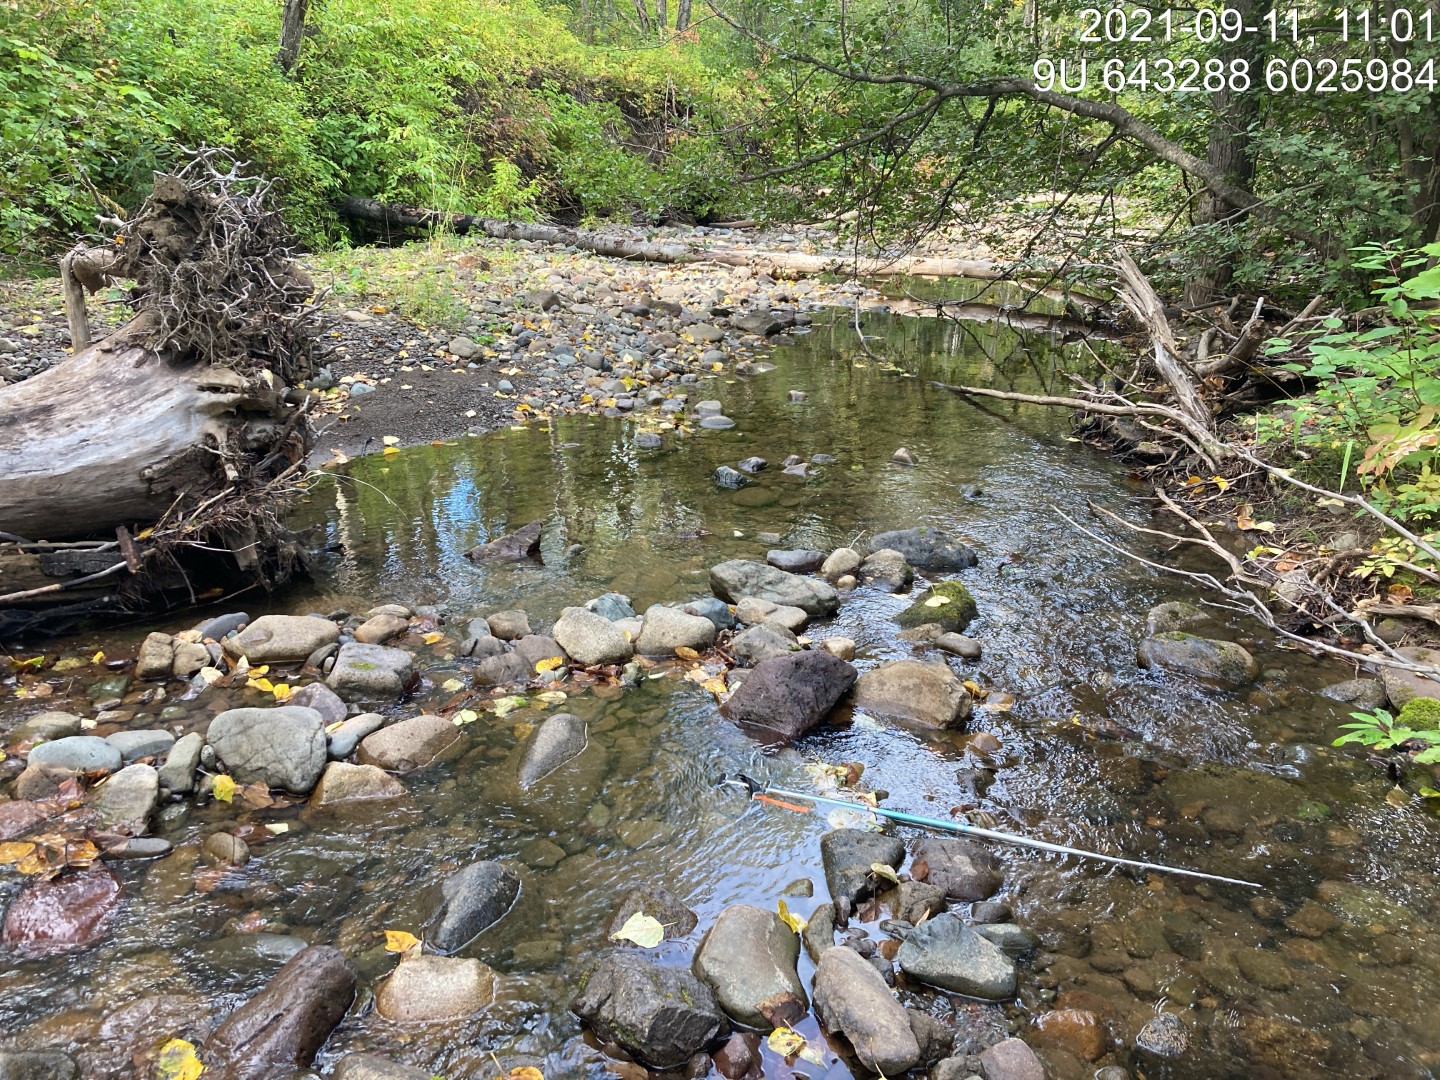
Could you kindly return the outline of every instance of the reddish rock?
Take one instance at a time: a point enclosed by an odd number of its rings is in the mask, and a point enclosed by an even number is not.
[[[1095,1013],[1078,1009],[1057,1009],[1040,1016],[1036,1021],[1036,1033],[1034,1041],[1039,1045],[1054,1047],[1065,1051],[1085,1061],[1097,1061],[1106,1051],[1106,1040],[1104,1028]]]
[[[8,841],[20,836],[48,818],[49,814],[34,802],[22,800],[0,802],[0,841]]]
[[[7,946],[53,948],[73,948],[88,945],[102,933],[106,917],[118,903],[121,889],[117,880],[104,868],[93,867],[76,873],[64,873],[50,881],[31,881],[11,903],[5,917],[2,941]]]
[[[714,1056],[715,1067],[726,1080],[748,1080],[762,1075],[759,1068],[761,1061],[759,1036],[753,1033],[737,1033],[731,1035],[724,1045]]]

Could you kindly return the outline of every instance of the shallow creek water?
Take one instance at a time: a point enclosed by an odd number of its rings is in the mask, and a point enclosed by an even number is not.
[[[118,864],[127,897],[109,938],[62,959],[7,959],[0,973],[0,1038],[19,1046],[76,1049],[87,1077],[127,1076],[121,1034],[193,1032],[197,1003],[222,1013],[260,987],[288,953],[286,934],[346,949],[371,987],[395,962],[380,943],[381,929],[421,930],[428,890],[455,867],[481,857],[509,861],[525,883],[517,907],[464,950],[506,975],[500,1001],[476,1020],[411,1029],[386,1023],[360,1001],[326,1046],[318,1070],[349,1050],[368,1049],[451,1078],[492,1076],[492,1059],[541,1063],[548,1078],[613,1075],[566,1008],[584,962],[606,946],[601,926],[628,886],[663,883],[700,914],[699,930],[656,951],[665,962],[684,964],[716,914],[736,901],[772,908],[789,883],[810,877],[816,896],[787,901],[801,916],[826,899],[818,846],[825,820],[754,804],[714,781],[739,768],[795,789],[813,785],[804,763],[863,761],[866,785],[890,791],[886,806],[940,817],[974,802],[1004,830],[1261,881],[1261,893],[1153,875],[1145,881],[1095,865],[999,847],[1016,921],[1040,936],[1040,950],[1022,962],[1019,1000],[1004,1009],[903,990],[903,999],[955,1020],[982,1045],[1007,1027],[1036,1045],[1056,1078],[1087,1077],[1111,1063],[1154,1077],[1433,1077],[1440,1071],[1440,938],[1434,934],[1440,821],[1387,803],[1384,776],[1328,743],[1347,708],[1314,692],[1353,673],[1250,638],[1252,625],[1218,628],[1255,651],[1267,673],[1252,689],[1232,692],[1137,668],[1135,650],[1150,605],[1183,596],[1179,585],[1104,549],[1063,522],[1094,500],[1140,522],[1145,490],[1113,463],[1068,440],[1065,416],[1000,402],[983,409],[928,384],[927,379],[1038,389],[1059,358],[1042,342],[997,326],[872,319],[873,346],[899,366],[865,357],[848,326],[823,327],[772,357],[779,369],[753,378],[717,377],[691,393],[720,399],[737,426],[637,450],[631,424],[586,418],[362,459],[342,479],[317,485],[299,518],[322,525],[337,548],[303,592],[245,601],[251,613],[436,605],[454,634],[470,616],[523,606],[537,627],[601,591],[622,591],[644,606],[706,594],[708,566],[775,547],[834,548],[871,532],[922,524],[954,530],[978,547],[982,564],[959,575],[977,595],[982,660],[950,664],[1015,703],[1009,711],[979,708],[970,729],[995,732],[1004,750],[980,759],[959,733],[919,734],[845,714],[780,753],[766,753],[718,715],[711,695],[670,668],[627,692],[575,693],[564,707],[590,721],[591,745],[578,761],[524,793],[514,780],[524,729],[544,713],[531,708],[470,724],[464,756],[405,778],[406,803],[343,813],[173,804],[156,826],[178,849],[155,864]],[[808,636],[848,635],[859,643],[858,667],[916,654],[890,618],[907,599],[860,589]],[[290,828],[256,847],[252,862],[228,877],[197,875],[199,841],[238,818]],[[1081,1062],[1032,1022],[1052,1007],[1089,1009],[1105,1020],[1109,1048],[1099,1063]],[[544,563],[471,565],[467,548],[536,518],[545,518]],[[466,676],[452,639],[418,650],[428,683],[403,716],[450,699],[441,683]],[[1159,1008],[1181,1017],[1189,1049],[1166,1061],[1137,1055],[1134,1037]],[[757,453],[773,466],[740,492],[715,487],[712,470]],[[67,656],[134,649],[137,633],[91,635],[61,644]],[[200,728],[222,705],[207,694],[165,713],[171,728]],[[789,453],[837,457],[806,479],[779,473]],[[1101,720],[1132,730],[1133,740],[1087,735]],[[167,995],[165,1007],[114,1013],[144,995]],[[0,704],[0,728],[38,709]],[[901,444],[920,459],[913,469],[888,464]],[[150,726],[160,705],[137,706],[133,726]],[[767,1051],[766,1076],[793,1075]],[[852,1074],[801,1063],[811,1077]]]

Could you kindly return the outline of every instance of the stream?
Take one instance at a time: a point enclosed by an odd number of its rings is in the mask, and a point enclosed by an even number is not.
[[[947,662],[991,693],[964,731],[912,731],[844,710],[787,749],[764,749],[718,714],[713,696],[669,664],[634,687],[573,692],[563,708],[588,721],[592,750],[565,786],[516,787],[517,757],[543,703],[469,724],[465,755],[404,777],[405,800],[331,812],[182,801],[163,805],[153,830],[176,845],[163,860],[114,864],[126,897],[108,936],[65,957],[7,957],[0,973],[0,1044],[75,1053],[86,1078],[134,1076],[116,1049],[137,1031],[162,1040],[206,1010],[220,1016],[263,986],[299,940],[341,947],[360,969],[362,994],[315,1064],[322,1076],[343,1054],[363,1049],[452,1079],[495,1076],[494,1061],[536,1064],[550,1080],[620,1072],[568,1010],[579,972],[606,946],[603,929],[620,894],[634,885],[662,884],[697,912],[699,929],[652,951],[663,963],[687,966],[703,932],[732,903],[808,913],[827,898],[818,843],[827,821],[750,801],[716,779],[740,769],[788,789],[815,789],[814,763],[863,762],[865,787],[889,792],[883,806],[943,818],[965,805],[1003,831],[1261,882],[1259,891],[1151,874],[1143,879],[1098,864],[996,846],[1006,869],[1002,897],[1040,945],[1020,961],[1017,1000],[995,1006],[910,987],[901,998],[953,1023],[980,1047],[1010,1032],[1033,1044],[1055,1080],[1121,1075],[1176,1078],[1440,1076],[1440,942],[1434,931],[1440,822],[1415,805],[1391,806],[1384,774],[1331,741],[1350,708],[1317,692],[1355,673],[1259,637],[1254,623],[1217,621],[1207,633],[1243,643],[1260,661],[1261,678],[1239,691],[1137,666],[1136,651],[1151,606],[1195,595],[1073,530],[1061,514],[1095,525],[1087,501],[1147,523],[1147,487],[1120,465],[1076,443],[1064,414],[1007,402],[973,405],[929,380],[1034,391],[1062,386],[1055,373],[1070,357],[1042,337],[995,324],[867,316],[872,358],[843,317],[766,356],[777,370],[741,379],[727,372],[689,391],[720,400],[737,425],[637,448],[634,424],[583,416],[356,459],[343,476],[316,482],[294,521],[321,530],[331,550],[301,590],[239,600],[251,614],[354,611],[392,602],[439,613],[446,639],[415,650],[425,687],[395,711],[406,717],[444,707],[473,663],[452,654],[469,617],[522,607],[537,628],[600,592],[628,594],[637,609],[707,595],[710,566],[780,548],[836,549],[882,531],[927,524],[960,535],[980,552],[980,566],[960,573],[980,607],[966,633],[984,644],[980,660]],[[428,895],[445,875],[478,858],[506,862],[524,882],[515,908],[463,950],[503,975],[495,1005],[468,1021],[425,1026],[392,1025],[369,1008],[370,989],[396,964],[380,932],[421,929]],[[853,638],[859,669],[922,654],[892,620],[910,599],[862,586],[807,636]],[[140,683],[126,691],[127,726],[196,730],[228,704],[266,704],[262,694],[234,689],[139,705]],[[288,827],[255,837],[250,863],[218,878],[198,861],[203,838],[238,821]],[[537,518],[545,522],[541,561],[470,563],[463,552]],[[65,657],[132,656],[144,630],[96,632],[57,643]],[[0,701],[0,730],[42,708],[92,713],[81,678],[43,702]],[[1090,1061],[1060,1022],[1036,1025],[1051,1010],[1088,1010],[1103,1022],[1103,1054]],[[860,1077],[828,1052],[824,1068],[764,1050],[765,1076]],[[1179,1017],[1177,1042],[1165,1056],[1135,1042],[1159,1010]],[[756,454],[772,463],[739,491],[716,486],[712,472]],[[781,472],[789,454],[834,456],[805,478]],[[1001,749],[978,754],[968,733],[993,732]],[[0,899],[20,889],[20,875],[2,867]],[[136,1000],[159,995],[172,1004],[136,1013]],[[182,631],[194,613],[145,630]],[[824,1045],[812,1014],[796,1029]],[[800,977],[809,988],[815,967],[802,951]],[[903,445],[919,464],[890,463]],[[885,939],[875,920],[853,923]]]

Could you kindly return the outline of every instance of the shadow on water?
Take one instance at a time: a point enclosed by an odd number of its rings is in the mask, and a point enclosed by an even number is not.
[[[993,731],[1003,750],[982,758],[960,734],[898,731],[858,714],[818,730],[790,749],[767,755],[717,715],[712,697],[673,672],[617,697],[577,694],[565,705],[591,723],[587,752],[527,792],[515,785],[519,748],[542,712],[529,708],[469,726],[464,757],[407,778],[405,806],[328,816],[292,808],[257,815],[290,830],[261,843],[245,871],[196,890],[196,841],[237,815],[224,805],[167,811],[160,830],[181,847],[161,863],[122,869],[131,896],[111,938],[77,958],[16,962],[0,975],[0,1023],[24,1046],[84,1041],[99,1011],[142,994],[198,995],[226,1006],[263,983],[286,946],[236,934],[246,928],[340,945],[374,981],[395,962],[378,943],[382,928],[419,930],[429,892],[448,871],[477,857],[509,860],[525,881],[516,909],[464,950],[508,976],[500,1001],[478,1021],[406,1030],[354,1009],[325,1052],[372,1049],[450,1077],[489,1076],[490,1053],[536,1055],[550,1077],[611,1075],[566,1008],[582,963],[606,945],[601,929],[619,894],[633,884],[664,883],[700,913],[700,931],[658,950],[665,962],[686,963],[702,931],[728,903],[770,907],[796,878],[815,882],[815,898],[787,900],[802,916],[826,897],[817,842],[826,822],[753,804],[714,782],[740,767],[792,788],[811,785],[805,762],[859,760],[894,808],[943,817],[963,804],[1043,839],[1261,880],[1263,893],[1124,874],[1005,848],[1006,897],[1043,945],[1022,967],[1020,1001],[991,1019],[1036,1040],[1057,1078],[1088,1077],[1096,1070],[1029,1025],[1048,1008],[1091,1009],[1106,1023],[1115,1060],[1156,1077],[1434,1076],[1440,1048],[1434,1016],[1440,945],[1431,934],[1440,825],[1416,809],[1388,806],[1382,777],[1328,743],[1346,708],[1314,692],[1352,673],[1249,638],[1251,625],[1217,628],[1255,651],[1265,671],[1257,685],[1235,693],[1139,669],[1134,652],[1151,604],[1185,597],[1179,586],[1077,535],[1056,513],[1083,516],[1091,499],[1139,522],[1149,513],[1144,489],[1113,463],[1074,444],[1064,415],[1000,401],[978,407],[930,385],[930,379],[1039,391],[1054,382],[1058,353],[1011,328],[867,317],[872,360],[845,323],[822,327],[771,357],[778,369],[749,379],[725,373],[690,395],[720,400],[736,428],[667,436],[658,451],[637,448],[634,424],[580,417],[361,460],[314,490],[299,523],[321,525],[338,549],[309,592],[284,599],[290,610],[364,609],[385,601],[438,606],[451,621],[520,605],[544,625],[565,606],[609,590],[631,595],[637,608],[704,595],[711,564],[780,547],[834,548],[886,529],[929,524],[964,535],[981,552],[981,566],[960,575],[977,595],[983,659],[951,665],[1015,704],[978,710],[971,729]],[[861,667],[915,654],[891,619],[907,598],[860,589],[813,638],[839,633],[857,640]],[[470,565],[462,552],[536,518],[544,521],[543,563]],[[1161,1006],[1181,1016],[1189,1046],[1169,1059],[1135,1050],[1136,1035]],[[739,492],[716,487],[712,470],[758,454],[772,466]],[[444,680],[466,673],[437,646],[420,706],[445,701]],[[835,457],[803,478],[780,471],[789,454]],[[217,706],[183,703],[169,719],[197,727]],[[939,1001],[928,1007],[966,1024],[987,1011]],[[914,468],[889,463],[899,445],[919,458]]]

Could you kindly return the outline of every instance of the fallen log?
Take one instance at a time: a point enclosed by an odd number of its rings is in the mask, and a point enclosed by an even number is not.
[[[555,225],[502,221],[473,215],[384,203],[372,199],[349,197],[336,204],[342,216],[406,233],[422,230],[435,230],[463,235],[476,233],[503,240],[518,240],[574,247],[607,257],[662,263],[710,263],[748,268],[782,278],[837,274],[876,277],[896,276],[957,277],[994,281],[1054,278],[1057,267],[1018,267],[997,261],[924,256],[865,256],[821,255],[661,241],[647,241]],[[1099,298],[1070,290],[1069,298],[1094,307],[1105,302]]]

